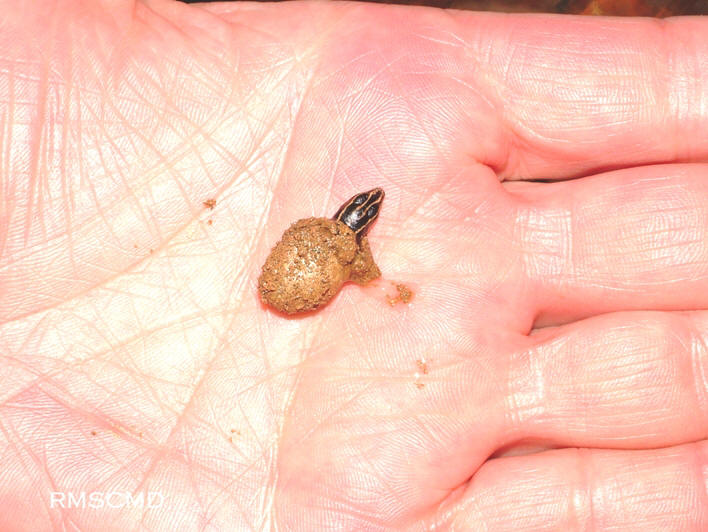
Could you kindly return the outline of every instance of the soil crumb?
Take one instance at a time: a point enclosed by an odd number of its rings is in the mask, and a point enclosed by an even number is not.
[[[363,237],[358,241],[353,231],[341,221],[324,218],[306,218],[296,222],[287,229],[266,260],[258,282],[260,297],[264,303],[286,314],[294,314],[314,310],[328,303],[338,292],[344,283],[348,281],[365,284],[381,276],[381,272],[374,262],[367,238]]]
[[[416,360],[416,365],[418,369],[414,375],[415,378],[414,383],[418,389],[422,389],[426,384],[422,381],[423,376],[428,375],[428,363],[425,358],[421,358]]]
[[[412,300],[414,294],[410,288],[403,284],[399,283],[394,285],[396,289],[397,293],[394,295],[387,295],[387,301],[390,306],[394,306],[400,303],[407,304]]]
[[[422,374],[427,375],[428,373],[428,368],[427,361],[424,359],[418,359],[417,361],[416,359],[416,364],[419,370]]]

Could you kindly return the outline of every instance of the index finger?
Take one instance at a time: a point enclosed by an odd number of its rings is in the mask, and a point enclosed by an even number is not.
[[[470,76],[484,71],[481,83],[500,111],[502,123],[496,141],[505,148],[494,154],[477,154],[503,178],[561,178],[578,176],[616,168],[670,162],[700,162],[708,159],[708,30],[708,20],[686,17],[662,20],[547,16],[491,16],[495,19],[465,14],[457,18],[469,50]]]

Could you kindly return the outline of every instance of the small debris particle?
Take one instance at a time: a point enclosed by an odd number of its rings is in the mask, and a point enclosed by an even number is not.
[[[212,198],[208,199],[203,202],[203,205],[211,210],[213,210],[216,205],[216,200]]]
[[[424,375],[428,375],[428,368],[427,361],[424,358],[416,360],[416,364],[418,368]]]
[[[151,248],[149,250],[150,255],[151,254],[155,251]]]
[[[411,290],[405,285],[401,284],[397,284],[396,288],[398,291],[401,302],[406,303],[406,304],[410,302],[412,298],[413,294]]]
[[[133,245],[134,249],[138,249],[138,247],[137,243]]]
[[[98,433],[94,430],[92,430],[91,433],[92,436],[94,436]]]
[[[426,384],[421,380],[423,376],[428,374],[429,371],[428,362],[424,357],[422,357],[416,360],[416,365],[418,370],[414,374],[414,384],[419,388],[417,389],[422,389]]]
[[[208,219],[207,222],[207,224],[211,226],[213,224],[213,220],[212,219]]]
[[[388,304],[391,306],[395,306],[399,303],[407,304],[411,301],[413,297],[413,293],[411,289],[402,283],[398,283],[394,285],[396,289],[397,293],[393,296],[389,295],[386,296]]]

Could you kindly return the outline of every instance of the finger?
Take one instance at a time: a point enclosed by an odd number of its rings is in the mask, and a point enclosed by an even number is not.
[[[708,127],[708,70],[704,61],[708,54],[708,21],[684,18],[661,21],[646,19],[596,19],[565,17],[484,17],[460,14],[469,76],[480,84],[493,106],[501,110],[502,126],[496,139],[505,149],[493,154],[471,149],[504,178],[561,178],[586,174],[614,168],[664,162],[706,161],[708,157],[708,136],[699,133]]]
[[[557,446],[640,448],[674,445],[708,438],[708,312],[675,313],[657,312],[627,312],[600,316],[558,327],[539,330],[529,338],[532,346],[512,357],[507,378],[513,385],[502,410],[507,419],[507,441],[542,441]]]
[[[535,455],[497,459],[486,462],[474,476],[464,494],[450,505],[439,510],[440,519],[451,529],[508,531],[529,530],[541,531],[574,530],[621,530],[625,532],[655,530],[699,531],[708,529],[708,501],[705,494],[708,481],[708,444],[702,443],[648,451],[617,451],[574,449],[554,450]]]
[[[708,164],[689,165],[661,165],[616,171],[581,180],[558,183],[526,183],[508,184],[519,206],[515,216],[514,238],[521,250],[521,267],[531,287],[532,303],[537,312],[537,325],[563,322],[605,312],[633,309],[708,309],[708,180]]]

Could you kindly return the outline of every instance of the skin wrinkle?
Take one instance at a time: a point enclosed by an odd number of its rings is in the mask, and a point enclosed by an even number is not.
[[[688,345],[686,350],[690,357],[690,365],[696,397],[696,401],[699,412],[701,412],[704,422],[708,421],[708,345],[706,341],[706,335],[701,333],[701,329],[695,325],[705,322],[705,320],[694,319],[689,315],[686,320],[690,326],[690,342],[686,342]]]
[[[549,344],[544,346],[539,345],[521,352],[514,357],[515,361],[511,366],[508,382],[513,384],[513,389],[506,392],[509,405],[504,410],[509,419],[508,426],[512,428],[512,434],[519,434],[523,437],[530,436],[528,429],[534,419],[540,419],[546,412],[546,405],[548,401],[546,397],[546,380],[544,372],[544,366],[549,358],[543,351],[551,348]],[[560,338],[554,340],[553,344],[558,343],[564,344],[566,339]]]
[[[679,124],[684,123],[689,119],[692,102],[701,101],[701,98],[689,98],[685,83],[693,79],[699,79],[700,70],[696,69],[692,72],[692,76],[682,76],[679,72],[679,63],[676,59],[679,50],[674,47],[674,43],[682,42],[683,36],[672,34],[670,40],[667,34],[670,30],[668,26],[662,22],[657,21],[665,37],[662,43],[667,66],[666,79],[666,119],[674,124],[673,131],[667,136],[667,140],[672,143],[672,151],[676,159],[680,159],[682,151],[678,144],[681,136],[678,132]]]
[[[577,457],[576,463],[577,471],[576,478],[581,478],[584,480],[578,483],[578,491],[575,492],[571,503],[574,510],[573,514],[576,516],[577,529],[583,529],[584,523],[589,531],[603,528],[597,525],[594,511],[596,506],[595,499],[596,495],[601,496],[601,491],[598,490],[594,479],[594,461],[592,452],[586,449],[576,449]],[[585,519],[581,518],[584,514]]]
[[[37,90],[35,95],[37,102],[36,107],[37,111],[29,125],[29,139],[30,159],[28,181],[29,185],[26,200],[27,214],[24,220],[24,243],[28,244],[35,200],[39,211],[41,204],[42,192],[40,187],[43,181],[40,171],[40,152],[45,134],[47,97],[48,87],[47,83],[48,71],[47,59],[50,55],[52,42],[50,40],[48,53],[40,56],[37,66]]]
[[[569,259],[572,255],[572,217],[570,209],[550,208],[543,209],[533,206],[523,207],[519,209],[514,222],[515,232],[514,240],[519,242],[522,256],[522,262],[525,274],[532,279],[551,281],[563,276],[569,270],[568,265]]]
[[[696,466],[694,470],[696,475],[697,497],[701,502],[699,508],[705,509],[708,505],[708,451],[702,443],[703,442],[694,442],[691,446],[695,451],[692,457],[689,455],[689,459],[693,458]]]

